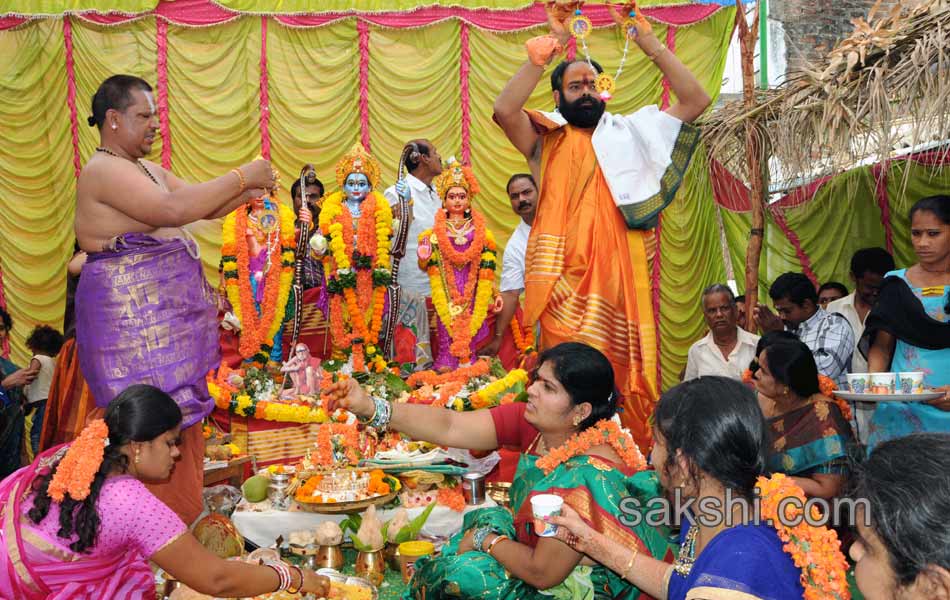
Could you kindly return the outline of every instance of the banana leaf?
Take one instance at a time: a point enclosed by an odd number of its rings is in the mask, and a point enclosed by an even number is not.
[[[432,511],[436,505],[436,502],[431,502],[422,513],[413,519],[398,532],[395,539],[395,543],[399,544],[416,539]],[[382,532],[383,538],[388,540],[388,528],[391,520],[383,524]]]

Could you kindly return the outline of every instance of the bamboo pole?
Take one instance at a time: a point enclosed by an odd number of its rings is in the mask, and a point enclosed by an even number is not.
[[[750,184],[750,200],[752,212],[752,222],[749,243],[746,254],[745,284],[746,306],[747,306],[745,328],[751,331],[756,329],[753,316],[753,310],[758,300],[758,276],[764,233],[765,191],[763,178],[762,141],[757,134],[753,118],[746,121],[746,151]],[[736,9],[736,22],[739,36],[743,79],[743,92],[744,104],[747,110],[752,110],[756,100],[756,86],[754,68],[754,50],[757,42],[760,10],[759,3],[763,0],[756,0],[752,26],[748,24],[741,0],[737,0]]]

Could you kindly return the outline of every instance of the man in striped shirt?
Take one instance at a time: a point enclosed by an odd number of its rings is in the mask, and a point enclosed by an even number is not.
[[[784,329],[798,336],[812,351],[819,373],[825,375],[840,385],[845,383],[855,345],[854,333],[848,321],[841,314],[827,312],[818,305],[818,296],[814,285],[804,274],[790,272],[780,275],[768,290],[778,316],[761,303],[754,308],[754,317],[764,332]]]

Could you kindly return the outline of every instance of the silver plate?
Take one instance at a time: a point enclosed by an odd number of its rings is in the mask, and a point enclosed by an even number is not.
[[[935,391],[918,394],[863,394],[836,390],[834,394],[848,401],[865,402],[924,402],[941,398],[944,394],[944,392]]]

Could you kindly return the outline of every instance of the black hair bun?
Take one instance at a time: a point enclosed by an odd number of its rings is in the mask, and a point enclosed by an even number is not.
[[[88,116],[87,119],[88,125],[91,127],[96,125],[96,121],[94,116]]]

